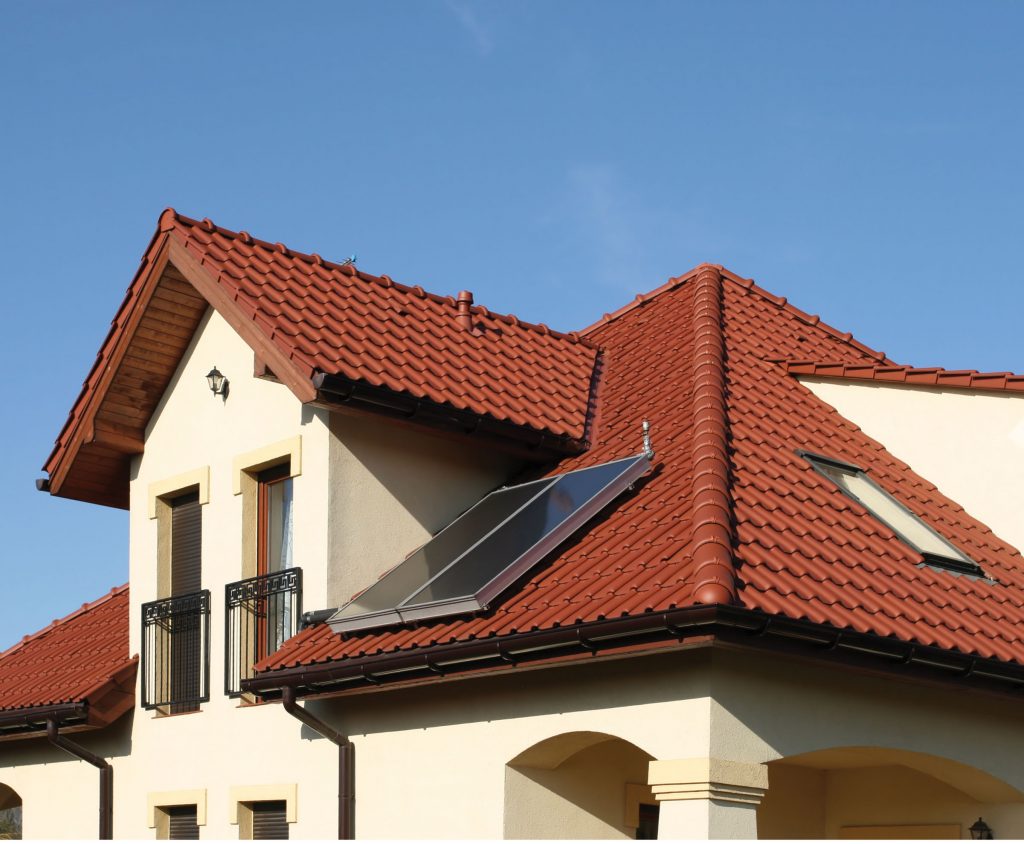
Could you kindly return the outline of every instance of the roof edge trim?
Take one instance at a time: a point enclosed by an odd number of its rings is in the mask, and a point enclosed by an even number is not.
[[[916,367],[892,365],[851,364],[842,362],[789,360],[781,362],[787,374],[800,378],[814,378],[843,381],[863,381],[892,386],[920,387],[938,389],[976,390],[1001,393],[1024,393],[1024,375],[1010,372],[980,372],[976,370],[949,370],[939,367]]]

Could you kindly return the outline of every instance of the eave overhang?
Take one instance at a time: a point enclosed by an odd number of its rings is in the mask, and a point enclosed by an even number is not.
[[[6,741],[46,736],[47,722],[53,720],[59,725],[63,733],[80,732],[101,729],[113,723],[133,708],[135,700],[134,690],[139,658],[133,657],[122,669],[77,700],[0,710],[0,741]]]
[[[894,638],[779,616],[732,605],[704,605],[466,642],[440,644],[417,649],[266,671],[242,683],[244,689],[270,700],[279,698],[283,687],[293,688],[298,696],[338,696],[584,662],[595,659],[615,659],[699,647],[720,647],[772,653],[819,663],[830,663],[867,673],[954,688],[965,688],[1020,700],[1024,688],[1024,665],[899,640]]]
[[[276,334],[277,330],[264,314],[241,305],[235,282],[184,234],[175,212],[165,211],[79,396],[43,468],[50,476],[37,482],[37,487],[54,495],[127,509],[131,459],[143,452],[146,428],[208,308],[212,307],[255,353],[257,375],[284,384],[300,402],[338,410],[380,415],[453,436],[470,435],[530,460],[545,461],[585,450],[586,441],[444,404],[396,390],[318,371]]]

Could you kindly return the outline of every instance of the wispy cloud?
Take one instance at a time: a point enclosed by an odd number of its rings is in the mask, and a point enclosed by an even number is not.
[[[494,50],[494,43],[489,29],[478,16],[473,3],[468,0],[446,0],[446,5],[458,22],[471,38],[478,53],[483,56],[489,55]]]
[[[633,293],[647,289],[703,260],[714,259],[726,249],[728,239],[702,214],[698,204],[682,196],[668,206],[657,190],[640,192],[610,163],[576,163],[568,168],[561,191],[538,222],[547,228],[560,229],[568,239],[567,247],[581,258],[577,263],[577,273],[584,264],[591,280],[609,289]]]

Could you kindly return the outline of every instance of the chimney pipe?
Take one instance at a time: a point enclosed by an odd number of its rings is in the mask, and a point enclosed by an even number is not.
[[[471,308],[473,304],[473,294],[469,291],[463,290],[458,294],[457,303],[457,315],[456,320],[459,328],[465,331],[472,331],[472,321]]]

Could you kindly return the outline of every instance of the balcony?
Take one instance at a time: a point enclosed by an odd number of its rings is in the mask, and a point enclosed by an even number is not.
[[[225,693],[232,698],[243,695],[241,681],[254,676],[253,665],[277,650],[289,638],[297,632],[301,615],[302,571],[299,567],[254,577],[228,584],[225,591],[226,618],[225,641]]]
[[[141,669],[142,677],[142,706],[147,709],[161,709],[167,714],[196,711],[200,704],[209,700],[210,651],[209,646],[210,606],[210,591],[204,590],[141,605],[143,627]]]

